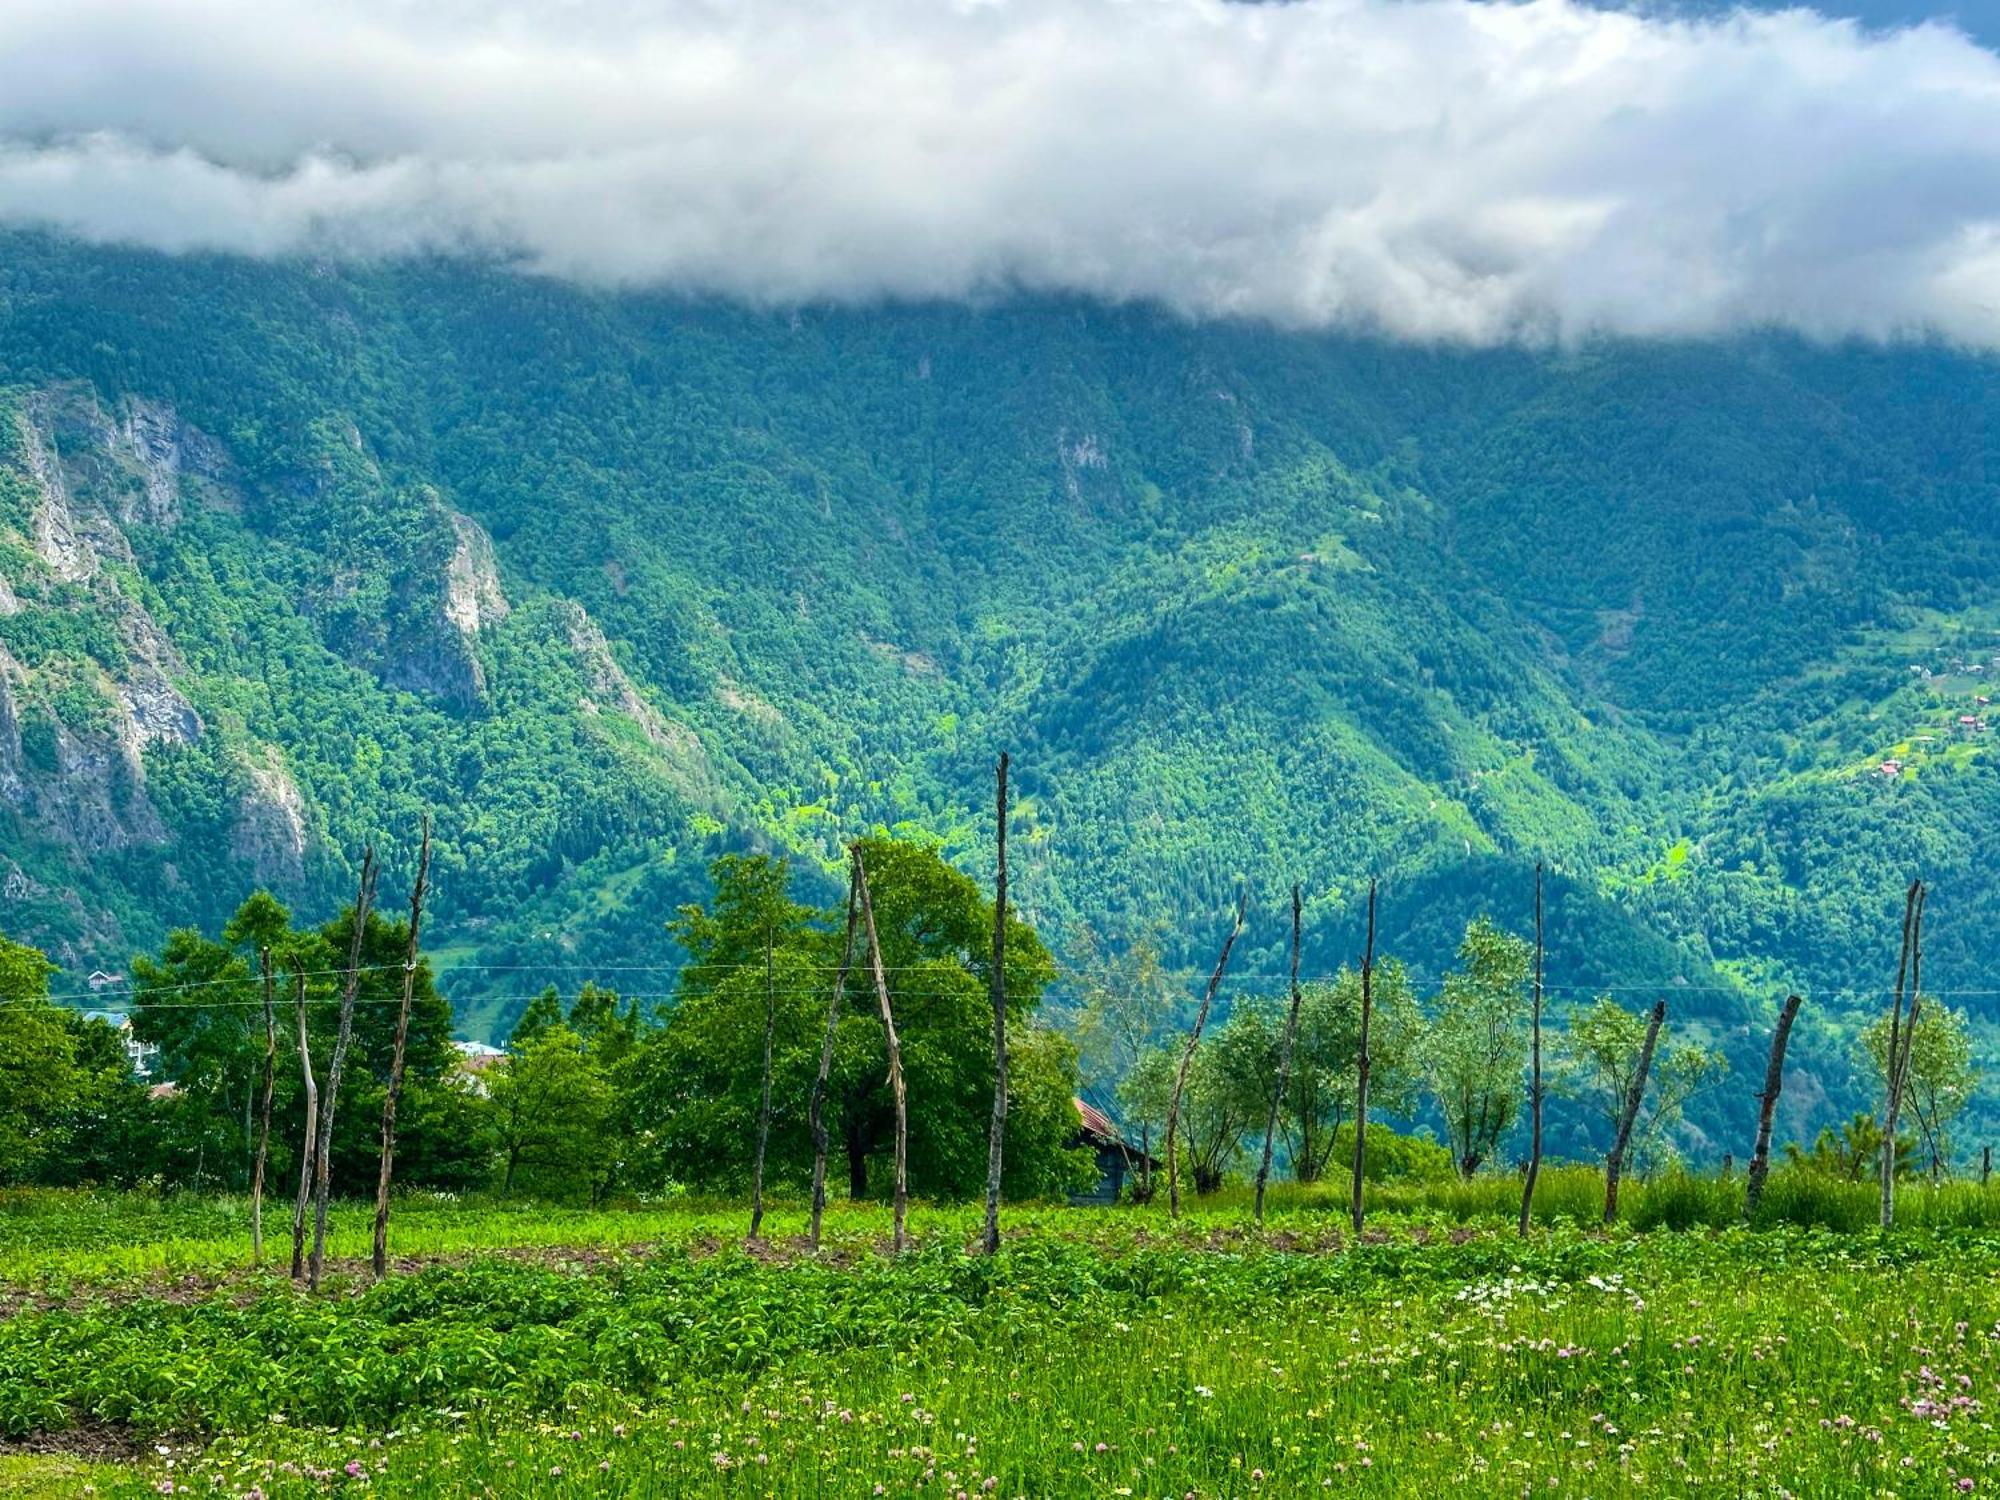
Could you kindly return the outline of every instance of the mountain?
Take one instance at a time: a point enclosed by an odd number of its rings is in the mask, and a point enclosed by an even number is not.
[[[758,310],[655,293],[592,291],[462,261],[364,267],[88,249],[17,233],[0,250],[0,928],[51,949],[74,981],[190,923],[212,928],[258,883],[317,916],[345,899],[365,840],[387,849],[386,902],[406,886],[421,809],[438,818],[434,942],[463,1027],[494,1035],[546,980],[664,995],[675,957],[662,925],[724,848],[783,848],[823,876],[831,902],[843,839],[876,824],[933,830],[969,871],[990,872],[991,761],[1006,746],[1017,762],[1016,894],[1060,950],[1087,924],[1114,940],[1157,927],[1177,963],[1209,963],[1240,880],[1254,892],[1237,991],[1281,984],[1288,884],[1306,885],[1309,971],[1351,959],[1368,876],[1384,876],[1385,944],[1433,979],[1472,912],[1526,924],[1535,861],[1551,865],[1550,978],[1559,1004],[1610,986],[1633,1004],[1656,995],[1731,1052],[1734,1079],[1695,1111],[1714,1151],[1742,1150],[1768,1018],[1788,987],[1808,994],[1789,1129],[1867,1105],[1850,1040],[1893,975],[1901,887],[1917,870],[1935,881],[1927,976],[1975,1014],[1989,1056],[2000,881],[2000,763],[1979,702],[2000,669],[2000,363],[1938,346],[1817,346],[1784,337],[1485,351],[1177,320],[1149,309],[1059,301]]]

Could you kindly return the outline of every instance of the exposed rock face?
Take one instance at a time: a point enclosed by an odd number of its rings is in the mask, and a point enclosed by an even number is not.
[[[458,542],[447,566],[446,595],[444,610],[447,620],[469,641],[483,629],[504,619],[511,612],[498,576],[493,544],[487,533],[471,518],[453,511],[449,517]]]
[[[660,752],[676,788],[698,805],[713,806],[720,795],[719,784],[700,738],[685,725],[667,718],[640,694],[635,684],[615,659],[603,631],[580,604],[565,600],[557,606],[565,633],[584,679],[586,694],[579,706],[591,715],[609,709],[627,716],[637,724],[648,741]]]
[[[232,853],[250,864],[259,883],[280,888],[303,885],[308,837],[305,803],[298,787],[275,750],[270,750],[262,762],[252,761],[245,765],[250,785],[239,802],[231,843]]]
[[[439,503],[437,509],[450,524],[454,545],[443,570],[441,606],[434,622],[403,641],[384,671],[385,680],[396,686],[435,697],[464,710],[478,703],[485,693],[485,674],[476,650],[478,634],[507,617],[511,609],[500,584],[492,540],[474,519],[446,509]]]

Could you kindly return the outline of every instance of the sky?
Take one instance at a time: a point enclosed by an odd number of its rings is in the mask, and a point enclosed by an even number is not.
[[[1158,303],[1183,314],[1471,343],[1718,334],[1774,325],[1820,337],[1927,338],[2000,349],[2000,56],[1946,20],[1886,29],[1802,9],[1733,14],[1714,2],[1600,11],[1566,0],[1291,0],[548,0],[536,5],[469,0],[0,0],[0,222],[161,249],[365,259],[463,251],[591,285],[667,287],[772,305],[1061,293]],[[1878,20],[1893,0],[1826,0]]]

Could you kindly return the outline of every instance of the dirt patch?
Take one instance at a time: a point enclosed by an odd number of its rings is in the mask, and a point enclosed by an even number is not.
[[[140,1457],[149,1450],[127,1427],[101,1422],[87,1422],[74,1427],[54,1432],[38,1431],[19,1438],[0,1438],[0,1456],[67,1457],[93,1462],[130,1462]]]

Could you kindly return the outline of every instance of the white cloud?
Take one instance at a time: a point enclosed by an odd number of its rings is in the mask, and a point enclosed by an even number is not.
[[[536,10],[472,0],[65,0],[0,0],[0,219],[169,248],[368,256],[443,249],[504,253],[541,272],[598,282],[662,284],[771,301],[986,295],[1019,288],[1156,300],[1189,313],[1366,326],[1424,339],[1699,333],[1774,322],[1819,334],[1934,335],[2000,348],[2000,58],[1942,26],[1875,35],[1803,10],[1690,25],[1591,10],[1564,0],[1315,0],[1259,5],[1169,0],[578,0]]]

